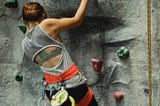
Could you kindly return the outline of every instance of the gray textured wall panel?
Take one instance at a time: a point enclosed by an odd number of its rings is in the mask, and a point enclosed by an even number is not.
[[[100,106],[148,106],[148,95],[143,90],[144,86],[148,84],[147,61],[147,15],[146,0],[89,0],[87,11],[82,26],[74,29],[62,32],[61,36],[71,56],[82,72],[88,79],[88,84],[92,89]],[[25,35],[18,29],[17,25],[21,17],[21,10],[24,3],[32,0],[18,0],[18,8],[13,9],[4,7],[3,2],[4,0],[0,0],[0,106],[37,106],[38,100],[41,95],[41,89],[42,74],[37,65],[32,62],[23,52],[21,46],[21,42]],[[159,71],[160,55],[159,57],[160,49],[160,30],[159,32],[160,24],[160,0],[152,0],[152,63],[153,77],[152,76],[153,83],[153,106],[159,106],[160,102],[159,101],[160,97],[159,92]],[[48,8],[50,18],[51,17],[68,17],[73,16],[80,2],[79,0],[45,0]],[[117,49],[122,46],[126,46],[130,51],[130,56],[125,60],[119,59],[116,54]],[[97,58],[103,61],[102,72],[98,73],[92,70],[91,58]],[[124,97],[119,103],[114,99],[113,94],[116,89],[124,93]],[[15,76],[18,71],[21,71],[24,77],[22,82],[15,81]],[[33,0],[42,4],[41,0]]]

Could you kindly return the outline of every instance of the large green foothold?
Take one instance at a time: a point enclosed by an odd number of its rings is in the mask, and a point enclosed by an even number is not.
[[[7,7],[10,8],[17,8],[18,7],[18,3],[17,0],[6,0],[2,3]]]
[[[126,59],[129,55],[129,50],[125,47],[120,47],[117,51],[117,56],[121,59]]]
[[[27,28],[25,24],[21,23],[19,23],[18,26],[21,31],[25,34],[27,30]]]
[[[15,80],[18,81],[22,81],[23,80],[23,76],[21,72],[17,72],[16,77],[15,75]]]

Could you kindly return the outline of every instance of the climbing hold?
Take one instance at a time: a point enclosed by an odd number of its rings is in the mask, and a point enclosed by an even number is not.
[[[126,59],[129,55],[129,50],[125,47],[120,47],[117,51],[117,56],[121,59]]]
[[[145,86],[144,88],[144,92],[146,93],[150,93],[149,92],[148,86]]]
[[[117,100],[115,101],[120,101],[123,97],[124,96],[122,92],[116,91],[115,91],[113,96],[115,96],[113,97]]]
[[[25,34],[27,30],[27,29],[26,25],[22,23],[18,23],[18,26],[21,31]]]
[[[17,72],[16,77],[15,75],[15,80],[18,81],[22,81],[23,77],[23,76],[21,72]]]
[[[17,8],[18,6],[17,0],[5,0],[3,3],[6,7],[11,8]]]
[[[99,72],[101,69],[102,65],[102,61],[97,59],[93,59],[95,58],[91,59],[92,63],[92,66],[95,71]]]

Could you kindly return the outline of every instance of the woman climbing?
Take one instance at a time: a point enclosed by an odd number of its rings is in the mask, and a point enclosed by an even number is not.
[[[73,62],[62,42],[60,37],[59,34],[60,31],[70,29],[78,26],[82,23],[86,9],[88,0],[81,0],[81,2],[77,11],[73,17],[67,18],[58,19],[52,18],[48,18],[46,17],[47,15],[42,6],[38,3],[34,2],[29,2],[23,5],[22,15],[23,21],[27,26],[29,30],[27,31],[26,36],[23,41],[22,44],[23,49],[27,56],[31,58],[34,62],[38,64],[43,72],[44,77],[44,81],[43,85],[45,90],[45,94],[48,100],[52,103],[53,97],[54,99],[54,94],[62,89],[65,89],[70,97],[74,98],[74,100],[76,104],[76,106],[98,106],[96,101],[92,93],[91,89],[87,87],[86,83],[86,79],[79,71],[77,67]],[[68,98],[61,106],[71,106],[71,102]]]

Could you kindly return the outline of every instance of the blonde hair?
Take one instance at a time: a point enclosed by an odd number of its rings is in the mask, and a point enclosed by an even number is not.
[[[44,9],[39,3],[35,2],[29,2],[25,4],[24,5],[22,10],[22,14],[23,20],[28,22],[31,21],[39,21],[44,14],[46,19],[46,13]]]

